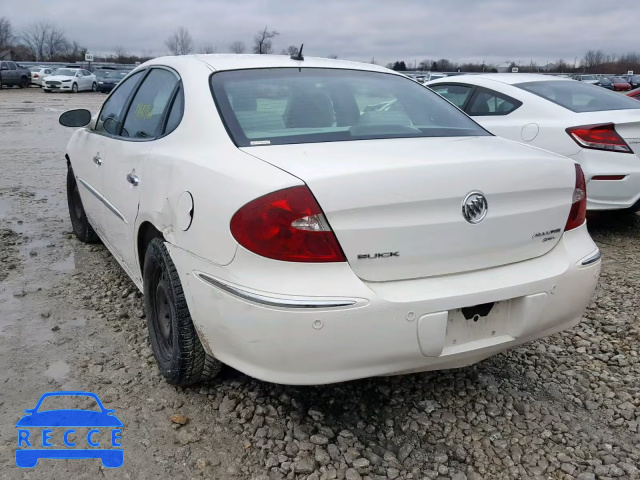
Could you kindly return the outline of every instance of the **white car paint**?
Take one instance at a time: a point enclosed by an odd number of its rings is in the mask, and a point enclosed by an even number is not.
[[[49,67],[33,67],[28,69],[31,71],[31,84],[36,86],[42,87],[43,82],[45,77],[49,76],[53,71],[53,69]]]
[[[210,55],[157,58],[138,67],[128,78],[145,69],[167,66],[180,76],[185,94],[184,116],[175,131],[151,141],[133,141],[95,132],[101,118],[75,132],[67,148],[68,159],[78,181],[84,209],[93,227],[138,287],[142,289],[140,230],[151,224],[162,233],[182,283],[193,322],[206,351],[221,361],[256,378],[284,384],[323,384],[365,377],[466,366],[514,346],[577,325],[594,290],[600,269],[599,252],[584,225],[562,233],[571,205],[576,177],[574,163],[559,156],[492,136],[433,138],[405,138],[237,147],[226,130],[211,94],[209,78],[213,72],[259,68],[350,69],[396,75],[383,67],[335,60],[306,58],[303,62],[272,55]],[[279,261],[261,256],[238,244],[230,230],[230,219],[247,203],[269,193],[306,184],[312,190],[345,253],[348,261],[321,263]],[[467,194],[476,190],[484,192],[490,206],[486,218],[475,226],[465,221],[460,207]],[[460,308],[498,301],[492,313],[476,322],[462,319]],[[361,261],[360,254],[398,250],[398,257]],[[185,218],[185,193],[193,200],[192,221]],[[127,85],[127,78],[111,94],[105,105]],[[140,180],[136,187],[126,179],[132,173]],[[539,235],[558,228],[554,235]],[[326,303],[344,303],[327,308]]]
[[[590,210],[622,209],[640,206],[640,128],[640,109],[630,110],[614,110],[577,113],[518,87],[521,83],[553,81],[576,82],[554,76],[533,74],[483,74],[451,77],[430,82],[427,86],[432,87],[439,85],[469,85],[495,91],[522,102],[520,107],[505,115],[471,115],[475,120],[494,134],[519,142],[524,142],[571,158],[582,166],[587,180],[588,206]],[[582,148],[565,130],[570,127],[613,123],[618,134],[624,139],[635,154],[623,153]],[[623,180],[593,180],[595,176],[624,175]]]
[[[56,91],[61,91],[72,92],[74,85],[77,86],[77,91],[95,91],[97,88],[97,79],[95,75],[88,71],[83,69],[63,68],[55,70],[47,77],[42,86],[45,92]]]

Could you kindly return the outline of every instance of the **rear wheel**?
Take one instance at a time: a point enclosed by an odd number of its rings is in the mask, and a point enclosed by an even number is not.
[[[28,87],[30,83],[29,79],[28,79],[25,77],[21,77],[19,84],[19,88],[23,89]]]
[[[80,196],[77,183],[72,169],[68,167],[67,180],[67,195],[69,214],[75,236],[81,241],[85,243],[95,243],[99,241],[99,238],[90,224],[85,213]]]
[[[92,92],[96,92],[97,90],[97,84],[94,82],[92,85]]]
[[[73,93],[77,93],[78,91],[78,85],[75,83],[73,83],[72,87],[72,91]]]
[[[145,256],[143,272],[144,295],[146,315],[151,345],[160,371],[169,383],[176,385],[187,385],[207,381],[216,376],[222,368],[222,363],[206,354],[192,321],[178,273],[162,238],[154,238],[148,245]]]

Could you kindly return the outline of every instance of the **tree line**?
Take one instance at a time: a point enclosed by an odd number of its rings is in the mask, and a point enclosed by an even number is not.
[[[507,61],[509,72],[511,68],[517,67],[519,72],[526,73],[548,72],[555,73],[583,73],[606,74],[626,73],[628,71],[640,71],[640,53],[614,54],[608,54],[600,50],[589,50],[581,59],[575,58],[573,62],[569,62],[562,59],[557,60],[546,65],[537,65],[532,61],[526,64]],[[466,72],[498,72],[497,65],[478,62],[457,63],[446,59],[434,60],[426,59],[419,62],[407,63],[403,60],[387,63],[387,67],[397,71]]]
[[[53,61],[74,62],[83,60],[88,49],[75,40],[69,39],[61,29],[49,21],[42,21],[31,24],[17,31],[7,17],[0,17],[0,52],[8,50],[13,52],[16,60],[33,61]],[[561,59],[544,66],[536,66],[532,60],[528,65],[509,61],[509,67],[518,67],[520,72],[589,73],[616,74],[631,70],[640,71],[640,53],[630,53],[618,55],[608,54],[601,50],[589,50],[581,59],[575,58],[573,62]],[[164,45],[171,55],[183,55],[197,53],[205,54],[222,52],[237,53],[273,54],[277,52],[275,44],[279,32],[265,27],[254,34],[249,44],[241,40],[236,40],[221,48],[210,43],[197,43],[187,28],[180,27],[165,39]],[[401,60],[389,63],[387,67],[400,71],[413,70],[439,72],[497,72],[497,65],[480,62],[457,63],[444,58],[439,60],[427,59],[412,64]],[[128,53],[124,47],[116,45],[112,47],[112,54],[99,58],[109,62],[128,64],[147,61],[155,56],[154,52],[147,50],[136,54]],[[299,46],[291,45],[281,49],[279,53],[286,55],[297,55]],[[328,55],[329,58],[339,58],[335,55]]]

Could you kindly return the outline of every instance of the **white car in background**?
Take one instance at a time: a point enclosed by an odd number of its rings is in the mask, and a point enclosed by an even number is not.
[[[587,179],[588,208],[593,210],[640,209],[640,102],[629,97],[586,83],[539,74],[484,74],[451,77],[432,82],[427,85],[464,111],[492,133],[513,140],[526,143],[569,157],[581,165]]]
[[[28,67],[31,72],[31,85],[35,85],[41,87],[42,87],[44,78],[52,73],[53,69],[51,67],[36,66],[32,67]]]
[[[76,237],[85,243],[101,239],[144,295],[151,345],[160,370],[171,384],[191,384],[211,379],[224,363],[259,379],[286,384],[322,384],[365,377],[468,366],[503,350],[577,325],[593,293],[600,268],[600,254],[585,226],[585,185],[580,166],[565,158],[491,135],[441,97],[408,78],[378,66],[335,60],[263,55],[200,55],[157,58],[140,66],[119,83],[93,120],[88,110],[71,110],[60,116],[60,124],[81,128],[74,133],[67,147],[67,189],[70,218]],[[379,110],[378,106],[396,100],[393,108]]]
[[[98,84],[96,76],[87,70],[83,69],[61,68],[52,72],[44,81],[42,85],[44,92],[59,91],[76,93],[82,91],[97,91]]]

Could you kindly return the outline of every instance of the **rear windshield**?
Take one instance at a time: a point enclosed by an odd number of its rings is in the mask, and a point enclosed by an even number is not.
[[[626,83],[626,80],[621,77],[612,77],[611,80],[615,83]]]
[[[596,80],[596,77],[594,76],[590,76],[586,75],[588,76],[583,76],[580,78],[584,81],[587,81]]]
[[[58,69],[54,71],[55,75],[64,76],[75,76],[76,72],[76,70],[64,69]]]
[[[130,71],[111,71],[107,73],[106,78],[119,78],[121,79],[125,77],[129,72]]]
[[[574,112],[589,112],[634,109],[640,109],[638,102],[631,98],[597,86],[578,82],[557,80],[559,81],[541,81],[521,83],[515,86],[546,99]]]
[[[338,141],[416,137],[482,136],[489,134],[472,120],[435,93],[407,78],[390,74],[351,70],[308,68],[278,68],[229,71],[213,74],[211,78],[212,90],[221,115],[234,142],[239,146],[327,142]]]

